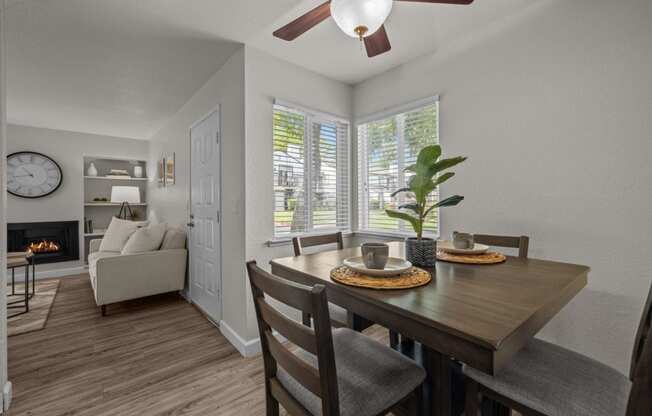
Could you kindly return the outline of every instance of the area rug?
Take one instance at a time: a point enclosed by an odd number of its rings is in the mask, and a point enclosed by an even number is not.
[[[29,312],[8,319],[7,324],[8,336],[13,336],[43,329],[46,324],[60,284],[60,280],[55,280],[37,281],[36,286],[36,293],[29,302],[30,310]],[[14,295],[14,296],[9,295],[6,301],[11,302],[15,300],[21,300],[23,296]],[[23,285],[16,284],[15,292],[23,292]],[[8,311],[8,314],[20,311],[20,308],[13,308]],[[11,289],[7,288],[9,294]]]

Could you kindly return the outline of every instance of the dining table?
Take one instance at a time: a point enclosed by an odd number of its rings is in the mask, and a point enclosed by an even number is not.
[[[453,408],[453,372],[455,363],[462,363],[492,375],[498,374],[525,345],[586,286],[590,267],[554,261],[508,256],[501,264],[483,265],[462,264],[440,261],[432,268],[426,268],[433,278],[428,284],[416,288],[396,290],[383,290],[355,287],[342,284],[331,279],[331,271],[342,265],[345,259],[361,255],[360,246],[343,249],[275,259],[271,261],[272,274],[305,285],[325,284],[329,302],[339,305],[355,316],[383,326],[420,346],[420,359],[428,374],[426,414],[434,416],[450,416]],[[405,246],[403,242],[390,242],[390,257],[405,258]]]

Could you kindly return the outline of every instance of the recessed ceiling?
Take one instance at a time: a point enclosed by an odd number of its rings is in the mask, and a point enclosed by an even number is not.
[[[386,25],[392,48],[391,52],[369,59],[359,41],[345,35],[330,18],[291,43],[272,37],[274,31],[325,0],[9,0],[6,12],[8,73],[8,120],[13,123],[125,137],[148,139],[197,91],[240,45],[244,43],[328,77],[350,84],[355,84],[422,55],[440,50],[451,43],[479,32],[496,22],[519,13],[541,0],[477,0],[470,6],[436,5],[422,3],[396,2]]]

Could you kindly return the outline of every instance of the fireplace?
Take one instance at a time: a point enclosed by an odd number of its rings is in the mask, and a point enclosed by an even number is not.
[[[9,223],[7,227],[8,231],[7,243],[9,252],[22,251],[31,251],[35,256],[37,264],[60,262],[79,260],[79,228],[78,221],[63,221],[59,222],[42,222],[20,223]]]

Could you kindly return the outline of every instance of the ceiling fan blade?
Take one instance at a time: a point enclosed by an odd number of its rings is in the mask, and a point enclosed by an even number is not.
[[[386,31],[384,25],[373,34],[369,36],[364,38],[364,42],[366,49],[368,57],[374,57],[378,55],[382,54],[391,50],[391,45]]]
[[[295,39],[302,34],[331,16],[330,1],[326,2],[301,16],[285,26],[273,32],[274,36],[287,41],[290,41]]]
[[[395,0],[398,1],[419,2],[423,3],[444,4],[466,5],[473,3],[474,0]]]

